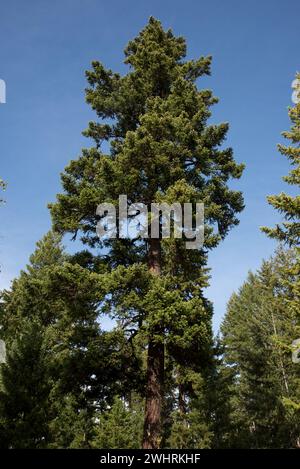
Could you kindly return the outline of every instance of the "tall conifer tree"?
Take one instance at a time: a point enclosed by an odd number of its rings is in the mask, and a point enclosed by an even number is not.
[[[299,246],[300,240],[300,195],[290,196],[284,193],[277,195],[272,195],[268,197],[268,202],[277,210],[282,214],[285,220],[282,225],[277,224],[275,228],[262,228],[265,233],[269,236],[284,242],[292,246]],[[293,167],[288,175],[282,178],[289,184],[300,188],[300,74],[296,74],[296,88],[294,94],[296,98],[296,104],[289,109],[289,115],[292,125],[290,131],[285,131],[282,135],[291,142],[288,146],[279,144],[278,148],[281,154],[287,157]]]
[[[171,30],[164,31],[160,22],[151,17],[148,24],[125,48],[125,62],[130,68],[126,76],[114,73],[95,60],[87,74],[89,86],[85,93],[87,101],[105,123],[91,122],[84,134],[94,139],[96,145],[90,149],[84,149],[79,159],[71,161],[61,177],[64,193],[57,195],[57,202],[51,205],[54,228],[62,233],[81,233],[81,240],[90,246],[103,248],[108,270],[101,278],[107,301],[102,303],[103,308],[119,320],[129,339],[138,334],[147,346],[147,377],[145,391],[146,400],[143,448],[159,448],[161,441],[161,421],[164,397],[164,363],[166,349],[171,357],[181,357],[196,344],[200,358],[204,363],[211,348],[211,307],[202,294],[207,282],[207,252],[218,245],[232,227],[238,223],[236,216],[243,208],[242,193],[228,189],[228,179],[241,177],[243,166],[235,162],[231,148],[221,148],[228,130],[228,124],[213,125],[208,123],[210,108],[217,100],[208,89],[198,90],[196,80],[210,73],[211,56],[186,61],[186,43],[183,37],[175,37]],[[205,243],[202,249],[186,250],[184,239],[129,239],[99,240],[96,235],[96,208],[99,203],[111,201],[117,208],[120,194],[127,194],[128,203],[141,202],[149,208],[153,202],[203,202],[205,206]]]
[[[295,254],[296,262],[290,265],[285,267],[287,278],[296,278],[295,282],[286,281],[285,286],[287,294],[286,300],[288,309],[294,317],[295,331],[300,329],[300,197],[299,193],[294,196],[281,193],[278,195],[272,195],[268,197],[269,203],[284,216],[284,223],[278,224],[273,228],[265,227],[261,229],[270,237],[279,240],[290,246],[295,247]],[[289,108],[289,115],[292,125],[290,131],[283,132],[283,136],[288,140],[290,144],[286,146],[281,144],[278,147],[281,154],[287,157],[293,167],[290,171],[288,175],[282,178],[289,184],[296,187],[298,192],[300,188],[300,73],[297,73],[295,81],[295,89],[293,95],[295,99],[295,105]],[[292,410],[300,411],[300,402],[299,397],[295,400],[287,398],[286,403]]]
[[[232,383],[230,387],[231,423],[227,429],[230,434],[229,442],[232,447],[271,448],[280,448],[299,447],[299,408],[287,404],[299,399],[299,365],[291,361],[291,341],[298,336],[293,312],[288,306],[290,290],[287,285],[297,284],[297,276],[290,273],[296,262],[294,250],[285,251],[278,248],[275,257],[263,262],[262,266],[256,274],[250,273],[247,280],[237,293],[233,294],[228,304],[228,308],[221,328],[223,335],[224,355],[226,367],[233,375]]]

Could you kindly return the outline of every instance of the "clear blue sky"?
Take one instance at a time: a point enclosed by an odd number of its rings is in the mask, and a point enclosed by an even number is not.
[[[123,49],[126,43],[142,29],[151,15],[160,19],[165,27],[173,29],[175,34],[186,36],[189,57],[194,58],[208,54],[213,54],[212,76],[202,80],[203,87],[211,87],[220,100],[213,110],[213,122],[229,121],[230,129],[227,143],[234,147],[236,159],[247,166],[243,178],[233,185],[244,192],[246,204],[239,227],[233,229],[226,240],[210,256],[209,263],[212,268],[211,286],[207,293],[215,306],[215,327],[219,324],[231,294],[245,279],[249,269],[255,270],[264,258],[273,252],[275,244],[260,233],[259,226],[273,224],[280,219],[265,200],[266,195],[288,189],[280,179],[288,170],[288,164],[276,149],[276,144],[281,141],[280,132],[288,127],[287,106],[291,104],[291,85],[295,72],[300,69],[300,0],[222,0],[103,1],[98,0],[2,0],[0,6],[0,77],[7,83],[7,104],[0,106],[0,176],[8,182],[6,206],[0,209],[0,288],[9,286],[10,281],[25,265],[36,241],[50,228],[50,217],[46,206],[60,190],[60,173],[68,162],[80,154],[81,148],[91,144],[80,134],[94,116],[84,101],[85,71],[93,59],[98,59],[113,70],[124,72]]]

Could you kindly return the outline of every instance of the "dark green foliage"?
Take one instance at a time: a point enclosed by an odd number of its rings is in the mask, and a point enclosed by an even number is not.
[[[77,444],[81,447],[88,447],[93,433],[93,417],[97,409],[104,409],[121,387],[124,391],[134,383],[138,389],[139,378],[137,374],[139,359],[133,357],[132,347],[128,345],[121,331],[117,329],[106,333],[101,331],[98,321],[98,276],[96,283],[91,263],[87,263],[87,255],[69,257],[63,251],[59,236],[50,232],[39,242],[27,268],[14,282],[11,291],[3,291],[0,311],[1,317],[1,339],[5,340],[9,352],[7,364],[2,365],[2,392],[5,397],[0,414],[3,430],[2,435],[2,444],[14,447],[69,447]],[[26,426],[32,425],[33,435],[25,430]],[[40,419],[41,423],[32,424],[34,419]],[[84,260],[84,268],[76,262]],[[133,366],[136,367],[133,380]],[[36,399],[32,402],[31,395]]]
[[[52,418],[49,424],[49,430],[51,437],[49,448],[65,448],[86,449],[90,448],[94,437],[94,415],[95,413],[92,408],[85,405],[83,405],[82,399],[77,400],[75,394],[62,394],[60,391],[58,394],[54,387],[52,394]]]
[[[45,448],[49,440],[49,430],[47,424],[50,410],[49,403],[50,383],[48,379],[48,363],[43,336],[43,331],[41,326],[37,321],[23,326],[23,330],[19,337],[13,341],[7,355],[7,363],[1,365],[1,386],[0,397],[1,431],[3,439],[1,445],[16,448]]]
[[[199,374],[189,373],[189,375],[179,376],[178,396],[177,400],[178,404],[172,414],[172,425],[170,435],[167,441],[167,446],[171,448],[176,448],[180,449],[189,448],[211,448],[213,434],[212,429],[212,422],[208,412],[208,392],[209,392],[207,380]]]
[[[287,267],[291,267],[295,262],[295,251],[286,252],[279,250],[275,258],[263,263],[262,267],[257,274],[249,274],[248,279],[237,294],[233,295],[228,305],[228,310],[222,326],[223,340],[225,348],[225,362],[233,374],[231,389],[232,446],[259,448],[282,447],[299,447],[300,416],[296,406],[292,407],[287,405],[292,400],[299,396],[299,382],[300,374],[299,365],[292,362],[291,355],[291,342],[299,336],[299,329],[287,301],[291,292],[287,290],[286,285],[297,281],[297,277],[290,275],[287,279]]]
[[[106,248],[102,252],[108,269],[99,276],[99,296],[105,300],[101,305],[102,313],[109,313],[118,320],[130,342],[135,336],[144,346],[148,343],[148,387],[151,373],[158,373],[153,382],[156,388],[145,392],[157,396],[158,411],[151,410],[151,399],[147,401],[146,419],[153,414],[160,415],[164,381],[163,374],[164,353],[174,360],[195,350],[204,369],[210,359],[212,336],[211,323],[212,309],[204,297],[203,290],[208,285],[207,250],[216,246],[238,222],[237,215],[243,208],[242,193],[230,189],[227,182],[232,178],[240,178],[244,165],[235,163],[232,148],[222,148],[228,129],[228,123],[214,125],[207,123],[211,115],[210,107],[218,101],[209,90],[197,88],[196,80],[210,73],[211,56],[186,61],[186,41],[181,37],[175,37],[171,30],[164,31],[160,22],[151,17],[147,26],[125,48],[125,63],[130,66],[128,73],[123,76],[106,69],[99,61],[92,62],[92,70],[87,72],[88,87],[85,98],[103,122],[91,122],[84,134],[95,141],[93,148],[83,150],[79,159],[71,161],[62,175],[63,192],[57,196],[57,201],[50,206],[55,230],[61,233],[79,234],[83,243],[93,247]],[[201,202],[205,203],[205,240],[203,249],[187,250],[183,239],[160,239],[155,250],[151,240],[131,239],[99,240],[96,235],[96,207],[103,202],[112,202],[117,208],[120,194],[127,194],[128,203],[142,202],[150,209],[153,202]],[[157,420],[153,424],[157,430],[149,447],[158,447],[162,441]],[[103,141],[107,142],[108,153],[102,150]],[[151,369],[150,363],[157,363],[157,370]],[[149,428],[145,434],[151,435]],[[194,366],[190,358],[192,371]]]
[[[144,402],[136,396],[132,395],[129,401],[116,397],[110,409],[96,417],[95,434],[95,438],[93,442],[93,447],[98,448],[116,449],[120,448],[135,449],[140,447],[140,442],[142,438]]]
[[[125,62],[131,66],[129,73],[123,77],[108,70],[98,62],[93,62],[93,69],[87,73],[88,82],[87,99],[100,118],[110,118],[110,124],[91,123],[85,134],[94,139],[97,145],[92,149],[84,150],[80,158],[71,162],[61,177],[65,193],[57,195],[57,203],[51,205],[54,227],[61,232],[82,233],[82,241],[91,245],[102,244],[96,236],[96,207],[100,202],[111,201],[117,205],[119,194],[127,194],[129,202],[177,201],[184,202],[201,201],[205,203],[207,221],[205,247],[210,248],[216,245],[237,222],[235,214],[243,208],[241,193],[230,190],[226,184],[230,177],[240,177],[244,166],[235,164],[231,149],[220,149],[228,128],[228,124],[208,125],[209,107],[217,101],[208,90],[197,91],[195,80],[210,71],[211,57],[185,62],[186,47],[184,39],[174,37],[171,31],[164,32],[159,21],[151,18],[149,23],[136,39],[130,42],[125,51]],[[201,290],[207,285],[206,250],[188,251],[180,240],[165,240],[161,241],[162,277],[153,279],[147,267],[148,244],[140,241],[110,240],[105,243],[109,251],[104,255],[110,268],[114,268],[112,275],[105,275],[104,288],[111,294],[107,310],[112,311],[128,329],[153,330],[158,323],[163,325],[163,340],[184,347],[191,342],[193,335],[203,342],[211,337],[210,325],[211,311],[206,305]],[[100,147],[101,140],[109,140],[110,154],[104,154]],[[213,225],[219,228],[213,233]]]
[[[300,194],[293,197],[281,192],[281,194],[269,196],[268,201],[271,205],[283,215],[285,222],[281,225],[277,224],[275,228],[268,228],[264,227],[263,230],[269,236],[289,244],[291,246],[299,246],[300,238]],[[293,107],[289,109],[289,115],[292,125],[291,130],[283,132],[283,136],[290,141],[290,146],[278,145],[278,149],[283,156],[287,157],[293,168],[288,175],[283,178],[288,184],[293,185],[300,188],[300,101],[298,98],[298,103]],[[296,91],[300,97],[300,74],[297,74],[298,84]]]

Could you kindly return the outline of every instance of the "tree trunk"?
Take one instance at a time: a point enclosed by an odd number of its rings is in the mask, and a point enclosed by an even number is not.
[[[155,340],[154,335],[161,336],[162,332],[158,326],[149,337],[148,349],[147,368],[146,399],[145,408],[144,429],[143,442],[142,447],[145,449],[158,449],[160,445],[161,435],[161,420],[163,400],[164,368],[164,344]],[[160,275],[161,271],[160,258],[160,239],[151,239],[149,249],[149,269],[153,275]]]
[[[279,349],[278,355],[279,353],[279,363],[281,371],[284,384],[287,395],[289,396],[289,389],[287,377],[284,365],[282,358],[282,354],[280,350]],[[272,323],[274,332],[276,339],[278,336],[277,329],[274,317],[273,312],[271,312]]]
[[[146,449],[158,449],[160,445],[161,435],[161,420],[163,397],[163,386],[164,364],[164,345],[160,343],[156,343],[151,337],[148,346],[147,374],[146,397],[144,425],[143,448]]]
[[[185,397],[184,388],[182,384],[180,383],[178,386],[178,407],[180,415],[183,416],[186,414],[186,408]]]

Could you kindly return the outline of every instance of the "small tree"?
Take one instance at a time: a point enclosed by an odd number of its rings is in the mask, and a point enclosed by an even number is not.
[[[13,283],[11,290],[2,292],[0,306],[1,339],[5,340],[8,353],[8,363],[2,367],[3,390],[3,404],[0,408],[0,421],[6,422],[4,426],[9,424],[9,440],[4,431],[2,441],[13,447],[39,447],[43,446],[60,447],[69,447],[78,444],[79,447],[88,447],[92,437],[92,420],[96,410],[106,408],[122,385],[126,392],[132,380],[132,349],[125,341],[122,331],[118,330],[107,332],[101,331],[98,319],[99,284],[98,277],[93,271],[98,260],[85,253],[69,256],[64,252],[59,235],[50,232],[38,243],[27,267]],[[86,430],[75,435],[82,423],[86,421]],[[25,421],[31,429],[31,433],[25,432]],[[39,381],[34,394],[31,388]]]
[[[141,400],[137,396],[133,396],[129,405],[125,400],[116,396],[113,404],[110,409],[100,414],[96,420],[95,431],[95,438],[92,445],[96,448],[117,449],[134,449],[139,448],[143,430],[143,408]]]
[[[49,399],[51,384],[49,380],[47,354],[44,346],[43,333],[39,323],[34,322],[23,324],[23,333],[11,342],[7,356],[7,362],[1,366],[0,406],[1,426],[1,446],[12,448],[45,448],[49,441],[49,431],[48,426],[50,406]]]

